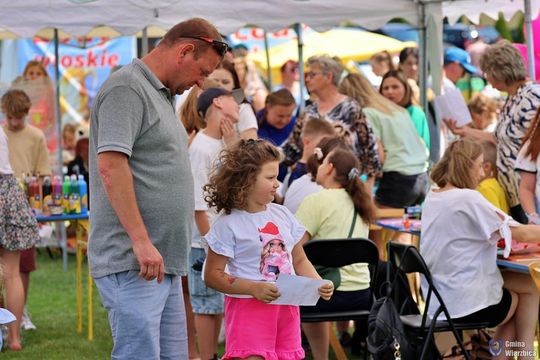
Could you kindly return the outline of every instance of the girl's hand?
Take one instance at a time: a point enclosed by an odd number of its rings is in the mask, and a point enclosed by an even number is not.
[[[319,294],[324,300],[328,301],[331,297],[334,291],[334,287],[332,282],[330,281],[327,282],[327,283],[321,286],[318,290]]]
[[[269,303],[277,299],[281,296],[275,283],[263,282],[255,282],[252,288],[251,295],[256,298],[256,299],[265,303]]]

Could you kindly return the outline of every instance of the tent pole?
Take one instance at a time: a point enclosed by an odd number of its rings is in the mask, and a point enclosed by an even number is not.
[[[142,33],[141,44],[142,44],[141,49],[141,57],[143,57],[147,55],[149,50],[147,26],[142,29]]]
[[[297,23],[294,25],[294,29],[297,34],[298,48],[298,52],[299,74],[299,78],[300,94],[304,94],[304,88],[305,84],[304,79],[304,75],[303,62],[304,64],[303,55],[303,41],[302,28],[302,24]],[[304,99],[302,95],[301,97],[298,113],[302,113],[304,106]]]
[[[58,29],[54,27],[54,35],[55,71],[55,85],[56,111],[55,111],[57,127],[58,149],[57,154],[58,152],[58,166],[57,170],[59,175],[63,175],[63,167],[62,144],[62,127],[61,118],[60,95],[60,67],[59,44]]]
[[[526,32],[526,36],[527,40],[526,43],[527,47],[528,67],[529,76],[530,80],[535,80],[535,70],[534,43],[532,26],[531,11],[531,0],[524,0],[525,18]]]
[[[267,80],[269,89],[271,90],[273,86],[272,85],[272,71],[270,63],[269,45],[268,42],[268,35],[266,30],[264,30],[264,43],[266,56],[267,74]]]
[[[62,138],[62,126],[60,100],[60,67],[59,44],[58,28],[54,28],[54,47],[55,59],[54,63],[55,69],[55,87],[56,109],[55,111],[57,127],[58,167],[57,172],[62,178],[63,174]],[[63,267],[64,271],[68,271],[67,244],[67,236],[64,222],[56,222],[56,228],[57,234],[60,238],[60,246],[62,250]]]
[[[420,98],[420,102],[425,112],[428,108],[426,92],[427,94],[427,76],[428,71],[427,50],[426,27],[427,25],[425,19],[425,6],[423,2],[419,2],[419,21],[420,25],[419,32],[419,42],[420,40],[419,49],[419,61],[420,69],[419,76]]]

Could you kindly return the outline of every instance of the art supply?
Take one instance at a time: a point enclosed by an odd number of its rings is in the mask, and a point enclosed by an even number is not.
[[[83,214],[87,214],[88,210],[88,187],[83,175],[79,175],[78,177],[78,181],[79,193],[81,204],[81,213]]]
[[[72,214],[80,214],[81,212],[81,201],[79,191],[79,184],[76,175],[71,175],[70,181],[70,185],[69,208],[69,213]]]
[[[52,187],[51,178],[47,175],[44,179],[42,187],[43,205],[43,213],[46,214],[50,214],[50,209],[53,205],[52,191]]]
[[[70,205],[69,201],[70,201],[71,188],[71,184],[69,176],[66,175],[64,178],[64,181],[62,185],[63,202],[62,203],[64,211],[64,214],[69,214],[70,212]]]

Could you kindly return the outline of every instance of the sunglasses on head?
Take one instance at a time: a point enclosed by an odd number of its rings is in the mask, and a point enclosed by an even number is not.
[[[188,38],[199,40],[207,43],[211,45],[214,50],[222,57],[223,57],[228,50],[229,48],[228,44],[222,41],[217,40],[206,37],[200,36],[183,36],[181,37]]]

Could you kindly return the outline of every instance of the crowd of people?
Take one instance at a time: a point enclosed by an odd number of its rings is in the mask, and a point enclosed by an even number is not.
[[[433,108],[422,109],[419,100],[417,48],[405,48],[399,55],[399,65],[387,51],[374,55],[370,62],[380,81],[376,86],[364,75],[346,68],[338,58],[323,54],[310,57],[303,65],[291,60],[281,66],[282,83],[269,91],[243,49],[231,50],[214,26],[200,17],[181,22],[168,31],[153,51],[112,74],[95,97],[88,129],[67,124],[63,129],[63,146],[72,157],[64,159],[68,171],[86,176],[91,188],[91,225],[88,252],[90,269],[108,314],[114,343],[113,358],[162,358],[217,359],[220,331],[224,327],[225,353],[222,358],[302,359],[305,355],[301,334],[303,330],[314,359],[328,359],[330,327],[325,323],[301,324],[300,313],[330,310],[369,310],[374,302],[369,267],[362,263],[339,268],[339,283],[328,280],[318,290],[321,298],[315,307],[269,304],[280,296],[275,283],[280,274],[294,274],[319,279],[327,275],[317,272],[304,253],[303,245],[312,239],[373,238],[383,259],[386,246],[379,234],[370,230],[379,209],[423,205],[420,250],[455,322],[486,322],[497,328],[496,339],[521,341],[532,351],[540,297],[530,276],[500,272],[496,265],[497,240],[511,237],[521,242],[536,242],[540,233],[540,178],[536,177],[540,162],[540,88],[526,77],[525,65],[517,49],[503,41],[485,48],[476,69],[465,50],[452,47],[444,53],[443,92],[454,88],[462,78],[483,75],[488,85],[506,95],[504,103],[483,93],[473,94],[468,104],[473,122],[459,128],[457,119],[439,119]],[[0,255],[4,267],[5,305],[19,319],[9,330],[9,349],[21,350],[19,330],[32,266],[22,269],[23,255],[38,242],[37,225],[15,179],[19,173],[51,175],[45,135],[25,121],[31,107],[29,96],[16,86],[1,98],[6,121],[0,132],[0,199],[9,199],[0,203]],[[353,338],[353,349],[362,348],[367,325],[357,322]],[[299,92],[298,66],[305,66],[305,95]],[[336,324],[343,341],[350,332],[348,321]],[[189,92],[178,111],[174,110],[175,96]]]

